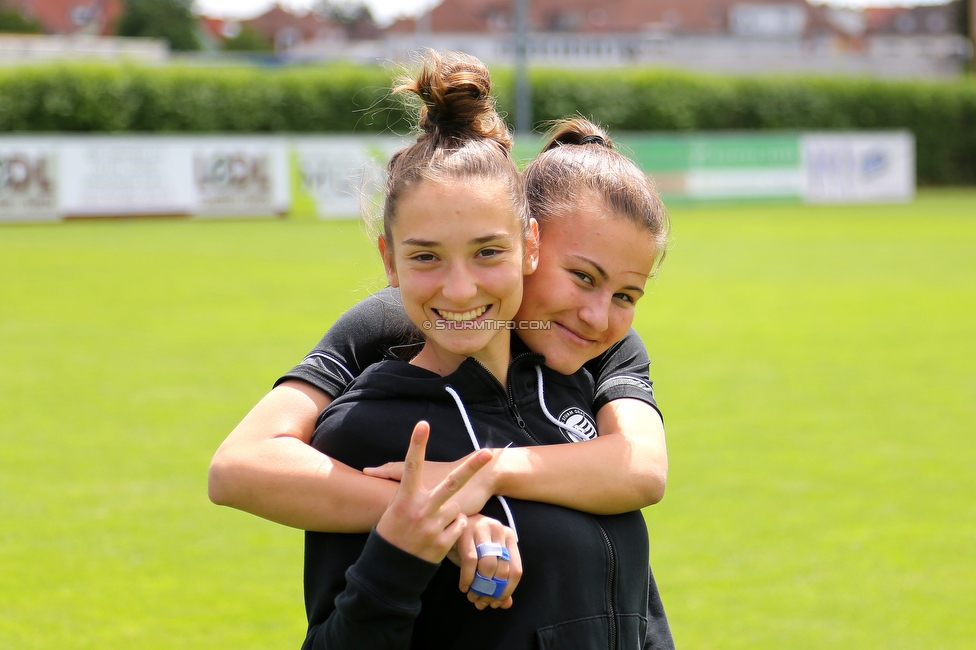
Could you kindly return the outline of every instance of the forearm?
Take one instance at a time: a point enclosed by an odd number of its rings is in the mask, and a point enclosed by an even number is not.
[[[509,448],[499,453],[490,468],[497,493],[515,498],[555,504],[595,514],[613,514],[630,511],[657,503],[664,497],[668,464],[663,424],[657,411],[645,403],[631,399],[611,401],[597,413],[598,438],[584,442],[534,447]]]
[[[211,484],[222,483],[222,488],[211,490],[211,498],[215,503],[236,508],[281,524],[301,529],[325,532],[366,532],[376,524],[396,490],[395,482],[365,476],[360,472],[331,459],[299,440],[284,437],[264,441],[251,447],[249,454],[218,456],[210,468]]]
[[[284,525],[323,532],[367,532],[377,523],[396,491],[396,482],[369,477],[320,453],[309,445],[318,411],[329,401],[325,394],[297,385],[279,386],[261,400],[220,446],[211,463],[208,480],[208,490],[212,502],[242,510]]]

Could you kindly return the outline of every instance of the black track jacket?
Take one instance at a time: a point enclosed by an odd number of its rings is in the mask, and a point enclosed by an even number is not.
[[[398,550],[377,535],[306,532],[305,593],[309,628],[304,648],[510,650],[548,648],[563,650],[673,647],[648,564],[648,536],[641,512],[599,516],[547,504],[508,499],[517,530],[524,571],[511,610],[477,610],[458,589],[459,569],[447,561],[438,567]],[[547,416],[584,428],[592,425],[593,382],[587,372],[566,377],[543,366],[543,357],[528,352],[517,336],[513,336],[513,361],[509,369],[508,390],[474,359],[469,359],[446,378],[401,361],[386,361],[369,367],[321,416],[312,443],[319,450],[358,469],[404,458],[414,424],[425,419],[432,426],[426,454],[429,460],[454,461],[474,450],[461,413],[464,409],[481,448],[567,443],[571,438]],[[507,521],[497,499],[491,499],[483,513]],[[451,387],[464,403],[460,406],[446,388]],[[539,372],[543,383],[543,400],[539,399]]]

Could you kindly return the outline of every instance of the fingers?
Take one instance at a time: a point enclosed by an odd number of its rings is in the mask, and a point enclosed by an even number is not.
[[[429,436],[430,428],[428,422],[420,421],[414,426],[404,463],[400,489],[405,490],[409,493],[418,491],[423,488],[422,477],[423,464],[425,456],[426,444]]]
[[[430,492],[423,485],[424,461],[430,430],[428,422],[420,421],[414,427],[403,465],[403,475],[395,496],[377,524],[376,532],[393,545],[430,562],[440,562],[455,544],[468,525],[467,517],[462,513],[460,504],[450,498],[492,459],[492,453],[488,450],[480,451],[467,458]]]
[[[490,462],[493,456],[491,450],[483,449],[469,456],[458,467],[451,471],[445,479],[435,487],[430,496],[431,504],[438,507],[453,496],[481,469]]]
[[[440,548],[445,549],[445,553],[456,543],[460,536],[462,536],[468,525],[468,520],[466,516],[459,512],[453,521],[445,527],[438,540]]]
[[[477,543],[473,536],[476,531],[476,527],[469,525],[467,530],[459,538],[456,545],[457,554],[460,562],[460,571],[459,588],[462,593],[468,593],[470,586],[474,579],[478,561],[476,549]],[[477,515],[474,517],[481,517],[481,515]],[[470,524],[471,518],[468,519]]]
[[[390,462],[378,467],[369,467],[363,469],[363,473],[369,476],[398,481],[402,479],[404,466],[402,462]]]
[[[516,534],[511,528],[506,527],[506,546],[509,552],[510,559],[507,563],[507,571],[506,576],[508,580],[508,584],[499,598],[499,606],[504,609],[511,607],[512,603],[512,594],[518,585],[522,575],[523,569]]]
[[[469,529],[458,541],[462,561],[460,582],[459,586],[462,592],[466,592],[468,600],[480,610],[488,607],[506,609],[512,606],[512,595],[522,575],[522,566],[515,531],[494,519],[480,515],[469,517]],[[478,573],[484,577],[509,581],[498,598],[480,595],[469,589],[474,578],[475,566]],[[500,546],[506,549],[509,557],[508,561],[492,553],[491,546]],[[489,547],[483,547],[482,557],[477,559],[478,547],[483,544]]]

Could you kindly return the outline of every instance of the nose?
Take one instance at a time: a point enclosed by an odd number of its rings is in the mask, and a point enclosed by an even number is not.
[[[450,267],[443,283],[442,293],[446,299],[460,306],[465,306],[478,294],[478,287],[474,276],[463,262],[459,261]]]
[[[597,292],[588,296],[588,299],[578,312],[579,319],[589,327],[592,331],[601,333],[606,331],[609,325],[611,296],[602,294],[604,292]]]

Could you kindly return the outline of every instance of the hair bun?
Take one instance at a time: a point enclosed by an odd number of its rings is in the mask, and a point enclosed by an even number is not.
[[[580,139],[579,144],[582,145],[593,144],[605,147],[609,145],[603,137],[599,135],[591,134],[592,135],[587,135]]]
[[[507,149],[511,149],[511,136],[496,111],[494,99],[491,95],[491,80],[486,66],[479,60],[467,54],[456,52],[442,53],[428,51],[424,56],[422,69],[415,79],[399,79],[399,85],[394,89],[395,93],[413,93],[420,100],[418,129],[436,139],[444,137],[460,140],[484,138],[496,140]]]
[[[549,131],[549,140],[543,151],[564,145],[596,145],[613,150],[613,144],[606,132],[594,123],[581,117],[558,120]]]

